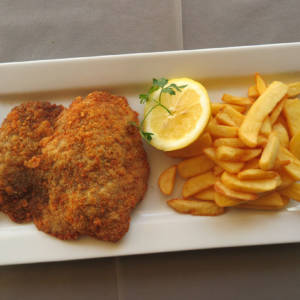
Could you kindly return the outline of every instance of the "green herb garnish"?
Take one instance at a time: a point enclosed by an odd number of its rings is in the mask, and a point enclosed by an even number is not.
[[[153,110],[154,109],[158,107],[162,107],[164,109],[171,115],[172,115],[172,113],[166,106],[161,103],[161,97],[163,93],[174,95],[176,94],[176,91],[180,92],[181,90],[187,86],[188,85],[177,86],[179,85],[173,84],[168,85],[169,80],[165,78],[155,79],[155,77],[152,81],[152,86],[151,86],[146,94],[141,94],[139,95],[140,103],[142,104],[146,104],[150,99],[150,95],[156,91],[160,89],[161,89],[159,95],[158,99],[151,99],[155,104],[149,110],[145,115],[143,119],[140,124],[141,125],[138,125],[134,122],[130,122],[131,125],[133,125],[138,128],[139,131],[143,139],[149,142],[152,140],[153,133],[149,132],[145,132],[143,129],[143,125],[145,120],[148,116]]]

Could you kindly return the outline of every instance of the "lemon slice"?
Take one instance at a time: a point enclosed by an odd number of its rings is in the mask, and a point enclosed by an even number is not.
[[[151,143],[154,147],[161,150],[168,151],[184,148],[190,144],[198,138],[205,128],[211,115],[211,104],[206,90],[200,83],[188,78],[170,79],[167,85],[175,84],[179,86],[187,85],[180,91],[175,90],[176,94],[172,95],[166,93],[162,93],[160,89],[151,94],[150,98],[145,107],[145,116],[147,116],[143,124],[143,129],[144,131],[153,133]],[[161,94],[160,103],[166,107],[157,106],[160,94]]]

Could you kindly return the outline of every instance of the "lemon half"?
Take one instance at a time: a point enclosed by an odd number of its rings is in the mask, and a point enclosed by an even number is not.
[[[153,133],[152,139],[150,143],[156,148],[161,150],[168,151],[184,148],[190,144],[198,138],[205,128],[209,120],[211,113],[211,104],[206,90],[203,85],[198,82],[188,78],[179,78],[170,80],[167,85],[175,84],[179,86],[187,85],[179,92],[178,90],[174,96],[166,93],[161,93],[161,104],[165,106],[169,111],[162,107],[157,105],[161,89],[154,92],[151,96],[145,107],[145,117],[151,109],[143,124],[143,129],[144,131]]]

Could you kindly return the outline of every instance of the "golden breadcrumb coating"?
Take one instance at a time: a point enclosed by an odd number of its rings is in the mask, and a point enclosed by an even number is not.
[[[105,92],[93,92],[84,99],[79,97],[74,100],[69,109],[64,110],[57,120],[54,134],[42,140],[42,155],[35,157],[32,161],[38,165],[37,171],[42,173],[44,191],[48,192],[48,197],[42,196],[38,202],[34,222],[40,230],[62,239],[74,239],[81,235],[88,235],[102,240],[116,242],[128,231],[131,211],[143,197],[146,190],[149,173],[149,168],[146,156],[138,130],[129,122],[138,122],[137,113],[132,110],[124,97],[115,96]]]
[[[29,163],[31,158],[41,152],[39,145],[41,139],[53,133],[53,126],[58,116],[64,107],[42,102],[28,102],[15,107],[7,116],[0,129],[0,209],[5,213],[14,221],[20,223],[32,220],[31,209],[33,194],[33,187],[35,183],[34,172]],[[34,166],[34,161],[32,161],[31,166]]]

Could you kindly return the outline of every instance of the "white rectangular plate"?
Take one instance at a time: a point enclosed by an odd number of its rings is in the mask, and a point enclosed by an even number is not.
[[[127,97],[131,106],[141,113],[142,109],[137,96],[148,87],[153,77],[190,77],[200,81],[207,87],[211,101],[218,101],[225,91],[238,95],[246,95],[248,85],[253,84],[253,73],[260,72],[269,82],[274,79],[290,82],[300,79],[300,43],[271,45],[157,53],[83,58],[0,64],[0,117],[2,121],[11,108],[23,101],[32,100],[48,101],[68,105],[76,95],[84,95],[96,89],[104,89]],[[0,264],[9,264],[89,258],[184,250],[236,246],[283,243],[300,242],[300,212],[273,212],[233,210],[219,217],[199,217],[176,214],[166,204],[167,198],[161,195],[157,186],[157,179],[162,170],[177,161],[167,157],[161,152],[146,146],[151,172],[148,190],[144,199],[132,215],[130,230],[122,240],[116,244],[103,242],[86,237],[82,238],[77,241],[62,241],[38,231],[32,224],[18,225],[12,222],[4,215],[0,213]],[[180,185],[179,183],[173,195],[179,195]]]

